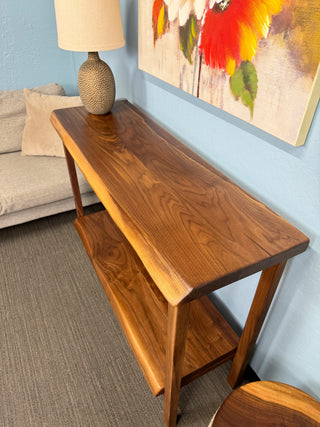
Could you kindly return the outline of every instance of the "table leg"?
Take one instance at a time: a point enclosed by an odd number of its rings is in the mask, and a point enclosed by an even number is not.
[[[64,145],[64,149],[66,157],[67,165],[69,173],[72,188],[75,204],[77,215],[78,218],[83,216],[84,214],[81,197],[78,180],[74,160],[65,146]]]
[[[241,381],[244,372],[253,352],[254,346],[271,303],[284,269],[286,261],[263,270],[261,275],[253,301],[235,354],[228,378],[228,382],[232,388],[237,387]]]
[[[167,427],[173,427],[176,425],[180,387],[181,383],[182,371],[184,357],[189,315],[190,304],[189,303],[179,306],[171,306],[169,303],[168,312],[168,321],[166,359],[165,387],[164,392],[164,420]]]

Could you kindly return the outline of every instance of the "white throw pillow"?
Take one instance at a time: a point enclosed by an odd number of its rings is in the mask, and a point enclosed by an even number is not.
[[[19,151],[21,150],[21,146],[26,115],[26,108],[23,90],[8,90],[4,91],[0,91],[0,153],[5,153]],[[55,83],[51,83],[46,85],[34,88],[33,90],[42,93],[56,95],[64,95],[65,93],[63,87],[59,84]]]
[[[65,157],[62,141],[50,121],[51,112],[56,109],[79,106],[83,104],[82,103],[79,96],[70,97],[66,96],[48,95],[38,93],[28,89],[24,89],[24,93],[27,113],[23,135],[22,146],[22,155],[54,156],[61,157]]]

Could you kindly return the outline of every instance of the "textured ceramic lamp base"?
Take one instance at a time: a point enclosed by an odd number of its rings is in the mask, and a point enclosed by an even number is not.
[[[109,66],[99,58],[98,52],[88,52],[88,58],[82,65],[79,70],[78,79],[78,88],[80,97],[87,111],[93,114],[101,115],[110,112],[115,100],[115,83],[113,74]]]

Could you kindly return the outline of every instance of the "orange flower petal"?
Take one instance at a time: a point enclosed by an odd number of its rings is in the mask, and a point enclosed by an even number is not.
[[[241,30],[240,49],[240,53],[242,61],[251,61],[254,56],[255,56],[257,48],[257,38],[251,27],[243,24],[240,25]]]

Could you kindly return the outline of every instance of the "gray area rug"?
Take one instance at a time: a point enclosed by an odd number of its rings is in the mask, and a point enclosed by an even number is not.
[[[0,427],[9,427],[109,426],[162,426],[163,396],[153,397],[113,313],[106,296],[73,225],[75,212],[69,212],[9,228],[0,231]],[[181,417],[178,426],[207,426],[213,414],[231,390],[227,383],[229,364],[225,364],[183,388],[180,394]],[[101,209],[100,204],[86,209],[91,212]]]

